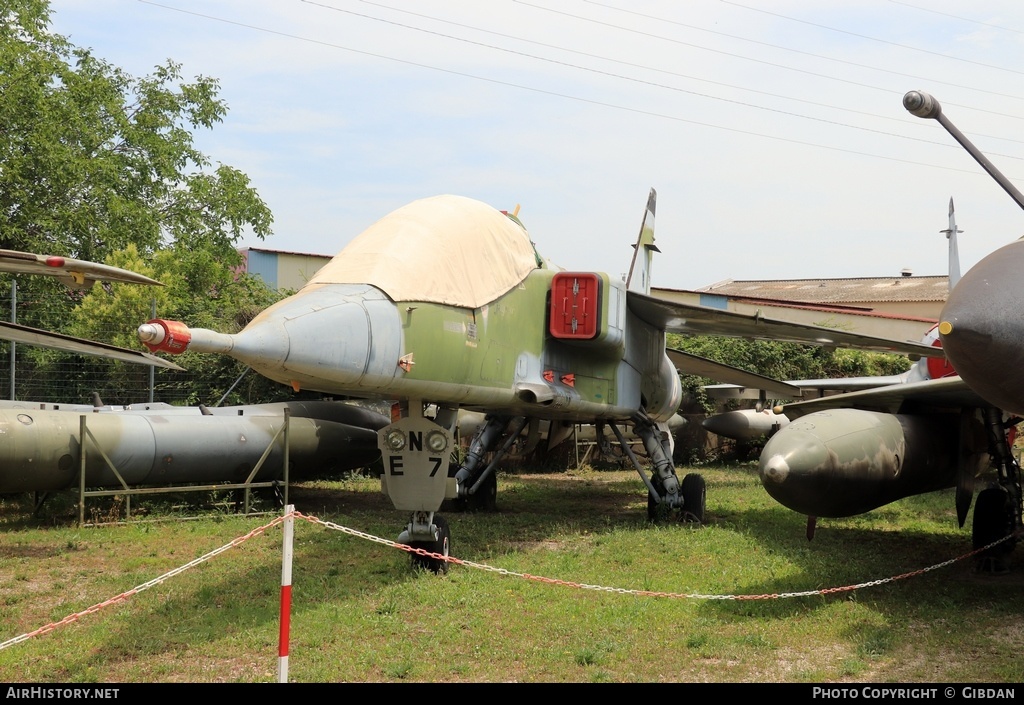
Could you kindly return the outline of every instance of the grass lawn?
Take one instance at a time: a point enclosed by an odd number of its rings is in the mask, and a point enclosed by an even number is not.
[[[1023,682],[1024,617],[1019,606],[1024,568],[1017,549],[1008,576],[979,574],[970,558],[921,574],[915,572],[969,552],[970,531],[957,528],[951,492],[906,499],[858,518],[820,521],[813,542],[805,537],[805,519],[775,504],[760,487],[754,465],[678,470],[705,474],[708,518],[703,526],[646,522],[646,495],[632,470],[500,474],[497,513],[445,514],[452,526],[452,555],[507,572],[456,565],[444,576],[412,570],[405,552],[302,520],[296,521],[289,678],[297,682],[656,682]],[[0,651],[0,682],[268,682],[276,680],[282,530],[276,527],[132,597]],[[58,498],[34,518],[29,497],[4,497],[0,503],[0,642],[37,629],[144,584],[265,524],[273,517],[240,517],[226,512],[186,521],[172,503],[146,499],[141,518],[123,524],[77,529],[70,498]],[[391,541],[405,522],[370,478],[295,485],[290,499],[301,512]],[[859,589],[776,599],[742,598],[844,587],[882,580]],[[582,590],[565,582],[608,588]]]

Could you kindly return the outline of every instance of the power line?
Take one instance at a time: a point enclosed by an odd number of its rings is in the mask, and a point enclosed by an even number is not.
[[[522,0],[511,0],[517,3],[555,14],[639,35],[701,50],[719,54],[785,70],[878,91],[893,93],[890,89],[854,81],[772,62],[743,55],[703,46],[648,32],[632,29],[590,18],[538,5]],[[948,105],[974,110],[1013,119],[1024,119],[1022,116],[1002,113],[947,102]],[[1011,94],[1003,97],[1022,99]]]
[[[1017,74],[1024,74],[1024,71],[1017,70],[955,56],[865,35],[800,19],[758,8],[750,7],[731,0],[720,0],[720,2],[751,11],[769,15],[795,22],[884,44],[970,64]]]
[[[498,51],[612,78],[732,104],[819,123],[941,146],[949,148],[957,148],[952,144],[894,133],[769,107],[695,91],[558,60],[440,32],[321,3],[314,0],[301,0],[303,3],[424,34],[464,43],[491,50]],[[509,35],[497,33],[428,16],[396,9],[378,3],[361,0],[365,3],[419,17],[478,31],[494,34],[507,38],[518,39]],[[1013,159],[1022,158],[993,152],[993,155]],[[894,101],[902,94],[879,88],[894,96]],[[822,106],[837,110],[845,110],[835,106]]]
[[[848,114],[857,114],[879,119],[904,122],[904,118],[887,115],[880,115],[868,112],[780,94],[699,77],[643,64],[639,64],[592,53],[586,52],[522,37],[443,19],[434,16],[418,13],[368,0],[360,0],[360,2],[370,5],[412,16],[487,34],[535,45],[577,55],[609,62],[635,68],[651,71],[676,77],[756,94],[823,108],[842,111]],[[976,136],[1024,144],[1024,140],[976,133]],[[940,81],[912,76],[895,72],[889,72],[897,75],[911,77],[935,83],[942,83],[956,87],[963,87],[956,84],[951,84]],[[999,96],[1024,100],[1024,98],[976,89],[983,92]],[[630,14],[634,14],[652,19],[661,19],[652,16],[625,10],[620,10]],[[329,9],[348,12],[335,7],[312,2],[308,4],[316,4]],[[592,0],[584,0],[611,9],[618,9]],[[826,59],[830,58],[807,52],[797,52],[799,53]],[[712,33],[731,37],[735,36],[717,32]],[[690,28],[691,25],[672,22]],[[834,59],[843,63],[853,63],[840,60]],[[954,102],[947,105],[956,106]],[[776,45],[766,45],[774,47]],[[852,64],[858,66],[862,65]]]
[[[700,27],[666,18],[617,7],[595,0],[584,0],[584,2],[620,12],[716,35],[771,48],[852,66],[917,80],[964,89],[997,96],[1024,101],[1024,97],[984,89],[973,86],[953,83],[939,79],[922,77],[842,59],[748,38],[733,34]]]
[[[1024,34],[1024,31],[1007,27],[947,13],[901,1],[902,0],[888,0],[890,2],[912,8],[921,11],[928,12],[974,24],[1019,34]]]
[[[166,5],[150,0],[136,0],[141,3],[184,14],[264,33],[375,58],[502,86],[523,90],[591,105],[730,132],[769,139],[786,143],[869,157],[941,170],[977,174],[976,170],[944,166],[800,140],[730,127],[632,107],[615,104],[492,78],[358,49],[331,42],[305,37],[242,22]]]

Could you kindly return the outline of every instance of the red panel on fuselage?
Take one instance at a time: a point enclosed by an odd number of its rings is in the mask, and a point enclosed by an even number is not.
[[[596,337],[599,329],[599,310],[600,277],[593,273],[582,273],[560,272],[553,277],[552,283],[549,322],[549,331],[554,338],[561,339],[588,340]]]

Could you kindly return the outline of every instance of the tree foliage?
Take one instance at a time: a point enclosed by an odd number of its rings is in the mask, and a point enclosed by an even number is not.
[[[909,369],[910,363],[906,357],[898,355],[846,349],[838,349],[782,342],[708,336],[686,336],[669,334],[669,345],[687,352],[780,380],[810,379],[899,374]],[[714,411],[712,404],[702,390],[703,385],[716,383],[718,381],[686,375],[683,379],[685,389],[710,413]]]
[[[233,255],[233,244],[249,229],[261,238],[270,233],[272,215],[244,174],[224,164],[211,168],[211,160],[193,146],[193,131],[220,123],[228,109],[218,97],[218,81],[201,75],[192,82],[181,82],[181,65],[169,60],[147,77],[135,78],[49,30],[50,12],[45,0],[7,0],[0,27],[0,247],[36,251],[101,261],[110,253],[132,244],[145,256],[173,242]]]
[[[160,316],[179,318],[199,327],[238,328],[256,311],[280,297],[257,280],[241,274],[236,244],[248,232],[262,238],[271,233],[272,214],[244,173],[213,161],[194,146],[193,133],[219,124],[227,113],[216,78],[201,77],[183,81],[180,65],[170,60],[138,79],[51,30],[51,13],[48,0],[0,0],[0,248],[55,254],[108,263],[146,274],[168,284],[158,289],[117,284],[96,287],[89,293],[66,290],[48,277],[18,278],[19,323],[139,349],[135,328],[150,317],[154,299]],[[187,377],[158,373],[167,384],[203,384],[186,395],[208,403],[211,394],[224,392],[242,369],[232,361],[194,356],[186,361],[193,374]],[[92,360],[85,365],[103,370],[115,395],[149,372],[144,367]],[[18,353],[33,374],[50,370],[68,355],[20,345]],[[81,391],[68,378],[68,401],[81,401]],[[10,277],[0,277],[0,291],[6,292]]]

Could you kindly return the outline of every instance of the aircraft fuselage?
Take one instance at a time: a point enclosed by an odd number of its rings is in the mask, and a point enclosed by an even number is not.
[[[422,301],[392,301],[376,288],[368,285],[332,284],[309,287],[267,309],[238,334],[229,336],[201,329],[191,329],[191,350],[226,353],[252,366],[258,373],[296,388],[364,398],[419,399],[445,405],[554,419],[589,420],[630,418],[642,405],[654,420],[668,420],[677,408],[682,393],[677,373],[665,354],[665,333],[637,319],[627,309],[624,285],[604,275],[587,275],[600,279],[600,302],[594,312],[601,320],[592,339],[558,339],[549,331],[554,270],[536,269],[521,283],[491,303],[475,309]]]

